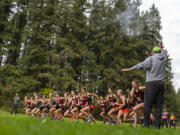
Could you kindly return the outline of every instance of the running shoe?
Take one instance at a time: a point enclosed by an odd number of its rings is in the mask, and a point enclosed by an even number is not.
[[[63,119],[61,118],[58,120],[63,121]]]
[[[43,113],[41,116],[41,119],[44,119],[45,117],[45,115]]]
[[[87,118],[86,122],[89,123],[91,122],[91,118],[89,118],[91,117]]]

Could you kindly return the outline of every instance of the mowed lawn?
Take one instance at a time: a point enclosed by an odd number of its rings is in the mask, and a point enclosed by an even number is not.
[[[130,125],[128,124],[123,124],[123,126],[117,126],[106,124],[105,126],[102,122],[98,122],[97,125],[93,124],[94,123],[88,124],[86,124],[82,122],[77,123],[75,121],[71,123],[68,121],[60,121],[45,119],[39,119],[28,116],[26,116],[22,114],[14,115],[10,115],[9,113],[0,111],[0,135],[180,135],[180,129],[168,129],[164,128],[160,130],[152,129],[142,128],[139,126],[136,128],[130,127]]]

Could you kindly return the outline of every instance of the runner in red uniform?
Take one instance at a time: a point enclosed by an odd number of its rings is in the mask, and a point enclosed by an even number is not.
[[[117,117],[113,114],[118,111],[119,107],[117,104],[118,102],[118,98],[116,94],[114,94],[112,88],[109,88],[108,90],[108,94],[106,99],[109,103],[110,111],[109,109],[108,116],[110,117],[110,121],[114,123],[116,123],[117,119]]]
[[[129,112],[129,107],[128,109],[127,101],[125,95],[124,96],[122,90],[118,90],[117,92],[119,100],[119,104],[117,105],[119,105],[119,109],[118,113],[117,118],[119,124],[122,125],[122,118],[121,120],[122,115],[124,115],[123,119],[125,120],[123,121],[127,121],[127,117]]]
[[[134,100],[136,104],[136,105],[133,109],[133,110],[130,115],[131,117],[134,113],[134,125],[136,128],[137,122],[137,118],[138,120],[137,116],[138,114],[143,115],[144,101],[144,92],[145,88],[144,86],[142,87],[139,86],[139,81],[135,80],[133,81],[132,82],[132,83],[131,98],[132,96]]]
[[[98,99],[99,98],[96,94],[87,92],[86,88],[82,88],[82,93],[81,97],[85,102],[87,106],[86,106],[82,109],[81,110],[82,115],[86,116],[87,120],[87,122],[90,122],[92,119],[95,124],[96,122],[96,121],[94,117],[92,115],[92,111],[94,110],[94,106],[92,102],[92,98],[91,97],[93,96],[97,98]]]
[[[31,104],[30,100],[28,96],[25,96],[24,101],[25,109],[25,113],[26,115],[30,115],[31,113]]]
[[[71,110],[72,108],[72,98],[69,93],[65,93],[64,97],[65,99],[65,105],[67,106],[67,110],[65,111],[64,116],[65,117],[71,118],[72,116]]]
[[[100,104],[101,110],[100,115],[103,119],[104,121],[104,125],[108,119],[107,115],[106,115],[108,111],[107,107],[107,103],[105,99],[101,96],[100,95],[100,100],[98,102],[99,106]]]
[[[71,91],[72,101],[72,107],[71,111],[72,115],[72,120],[74,117],[77,121],[78,120],[78,116],[79,114],[78,110],[79,104],[79,98],[81,98],[77,95],[76,95],[75,91]]]

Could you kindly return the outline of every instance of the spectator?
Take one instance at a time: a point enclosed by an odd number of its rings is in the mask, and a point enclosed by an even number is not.
[[[176,126],[175,119],[176,119],[173,113],[171,113],[170,120],[170,129],[172,125],[174,128],[176,128]]]
[[[20,98],[19,97],[18,93],[16,93],[15,97],[13,99],[13,107],[11,113],[11,114],[15,113],[15,116],[17,114],[17,110]]]
[[[168,119],[167,121],[168,116],[168,112],[166,110],[165,108],[162,114],[162,126],[163,128],[165,124],[166,126],[167,129],[168,127]]]

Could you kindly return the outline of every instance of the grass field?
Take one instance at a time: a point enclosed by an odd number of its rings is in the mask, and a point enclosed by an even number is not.
[[[97,125],[93,124],[94,123],[88,124],[84,124],[83,122],[77,123],[75,122],[71,123],[68,121],[63,122],[61,121],[55,121],[57,120],[52,121],[48,119],[43,120],[26,116],[22,114],[15,115],[11,115],[8,113],[0,111],[0,135],[180,135],[180,129],[166,129],[164,128],[160,130],[143,128],[139,127],[135,128],[129,126],[129,124],[125,124],[122,126],[110,126],[109,124],[105,125],[104,126],[102,122],[98,122]]]

